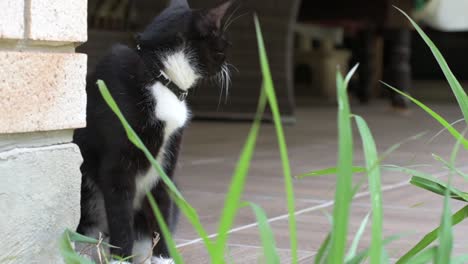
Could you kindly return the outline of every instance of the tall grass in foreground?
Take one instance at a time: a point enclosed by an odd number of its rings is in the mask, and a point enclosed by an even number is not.
[[[452,227],[468,217],[468,205],[451,215],[449,199],[455,199],[468,202],[468,194],[457,189],[451,185],[423,172],[408,168],[380,164],[386,156],[404,143],[398,143],[379,157],[371,131],[362,117],[352,115],[347,94],[347,85],[356,67],[344,78],[338,71],[337,80],[339,145],[337,167],[302,174],[299,179],[329,175],[336,175],[337,180],[331,230],[319,248],[315,258],[315,263],[362,263],[368,260],[371,263],[390,263],[384,246],[399,238],[398,234],[383,239],[383,212],[380,174],[382,170],[402,172],[412,176],[411,184],[443,196],[444,208],[441,217],[441,225],[425,236],[412,248],[399,259],[396,263],[462,263],[468,260],[468,255],[453,257],[452,250]],[[103,82],[98,80],[98,85],[103,97],[121,121],[130,141],[143,151],[158,172],[175,202],[202,240],[212,263],[227,263],[227,244],[229,233],[239,208],[244,205],[249,205],[257,219],[263,250],[263,262],[268,263],[280,263],[273,232],[269,225],[265,211],[254,203],[242,203],[241,198],[261,125],[260,121],[267,103],[272,111],[282,160],[286,197],[288,207],[291,257],[290,263],[298,263],[294,192],[286,144],[279,111],[258,18],[255,16],[255,22],[263,80],[262,90],[255,119],[243,148],[226,195],[224,207],[221,213],[218,234],[215,238],[210,238],[203,226],[195,209],[186,201],[149,152],[125,119]],[[413,101],[447,129],[454,136],[456,143],[449,162],[434,154],[435,159],[454,176],[468,177],[454,165],[461,144],[468,150],[468,140],[446,120],[421,102],[390,87]],[[351,246],[347,244],[349,219],[352,199],[364,182],[368,181],[370,195],[371,211],[363,220],[352,241]],[[431,49],[446,77],[458,101],[468,124],[468,98],[437,48],[417,25],[408,17]],[[60,239],[60,249],[66,263],[92,263],[76,254],[72,247],[72,242],[81,242],[93,244],[100,248],[107,246],[100,241],[82,236],[67,230]],[[176,263],[184,263],[154,201],[148,192],[148,197],[171,253]],[[353,151],[352,122],[354,118],[361,138],[365,156],[365,166],[353,166]],[[370,247],[358,252],[358,245],[370,218],[371,220],[371,243]],[[365,173],[368,177],[353,185],[352,176],[356,173]],[[437,238],[439,242],[436,246],[429,247]]]

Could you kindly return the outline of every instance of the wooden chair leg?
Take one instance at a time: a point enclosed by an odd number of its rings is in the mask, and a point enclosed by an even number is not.
[[[374,43],[375,37],[375,31],[370,28],[366,28],[359,33],[359,41],[360,45],[357,51],[360,59],[359,74],[359,84],[357,89],[356,94],[360,102],[365,104],[369,101],[371,96],[374,77],[376,73],[375,68],[375,47]]]
[[[411,67],[410,62],[411,40],[411,32],[407,29],[389,29],[384,33],[385,42],[384,67],[384,81],[388,82],[391,85],[407,93],[411,83]],[[392,106],[396,108],[408,108],[408,100],[395,92],[391,91],[390,96]]]

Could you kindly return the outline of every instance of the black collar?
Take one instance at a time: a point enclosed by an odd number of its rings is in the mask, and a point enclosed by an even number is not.
[[[188,91],[182,89],[178,86],[165,74],[163,70],[160,70],[158,75],[154,76],[155,80],[160,82],[176,95],[176,97],[181,101],[185,101],[188,95]],[[138,43],[136,47],[136,48],[141,57],[142,48]]]
[[[182,89],[169,79],[167,75],[161,70],[159,74],[155,79],[160,82],[175,94],[177,98],[181,101],[185,101],[186,97],[187,99],[188,91]]]

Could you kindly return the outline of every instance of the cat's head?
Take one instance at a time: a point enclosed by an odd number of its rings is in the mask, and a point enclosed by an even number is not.
[[[226,34],[224,18],[233,0],[225,2],[213,8],[201,9],[191,9],[186,0],[171,0],[169,6],[156,17],[153,21],[142,33],[137,36],[137,41],[142,50],[150,51],[161,56],[182,51],[187,55],[196,68],[198,74],[204,77],[211,77],[220,73],[226,68],[226,50],[229,45]]]

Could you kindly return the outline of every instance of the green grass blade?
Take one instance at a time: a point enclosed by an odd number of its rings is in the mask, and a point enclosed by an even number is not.
[[[468,150],[468,141],[445,119],[434,111],[418,100],[402,92],[388,84],[384,82],[380,82],[382,83],[397,93],[407,98],[429,114],[432,117],[437,121],[444,127],[445,127],[450,134],[457,140],[461,140],[462,143],[466,150],[467,148]]]
[[[359,64],[356,64],[356,65],[352,67],[350,71],[348,72],[343,81],[344,81],[345,88],[347,88],[350,81],[357,70],[359,66]]]
[[[398,149],[403,145],[410,142],[411,141],[417,140],[421,138],[428,133],[426,132],[422,132],[412,136],[411,136],[393,145],[384,151],[380,158],[379,159],[379,163],[381,163],[392,153]]]
[[[112,258],[120,262],[118,263],[120,264],[124,264],[130,260],[133,256],[130,256],[123,258],[122,257],[113,255]]]
[[[265,90],[273,117],[275,127],[279,146],[283,170],[288,211],[289,230],[291,257],[291,262],[294,264],[298,262],[297,249],[297,235],[295,209],[295,198],[292,180],[293,180],[290,167],[286,142],[282,126],[280,114],[270,70],[264,42],[258,17],[255,15],[254,19],[260,59],[260,63],[263,76],[264,86]]]
[[[212,240],[208,236],[206,231],[201,223],[199,216],[196,210],[189,204],[183,200],[178,196],[168,190],[167,190],[174,202],[197,232],[199,236],[203,241],[206,248],[210,254],[210,256],[214,256],[214,252],[216,252],[216,248],[215,248]]]
[[[344,259],[346,245],[351,197],[352,190],[353,146],[352,130],[351,126],[349,101],[348,100],[345,81],[338,70],[337,75],[337,90],[339,110],[338,111],[338,139],[339,143],[338,158],[338,169],[335,196],[335,203],[333,211],[333,224],[330,250],[328,256],[328,263],[332,264],[343,263]]]
[[[427,134],[427,132],[424,132],[420,133],[405,139],[400,142],[393,145],[383,152],[378,161],[371,167],[374,168],[384,160],[392,153],[402,146],[403,145],[408,142],[411,141],[419,139],[426,134]],[[322,169],[301,174],[302,175],[295,176],[295,178],[301,179],[307,177],[317,177],[331,175],[336,175],[337,171],[337,167],[329,167],[331,168]],[[358,166],[354,166],[352,169],[353,173],[359,173],[366,172],[366,168],[364,167]],[[468,180],[468,175],[467,178]]]
[[[362,139],[366,162],[367,167],[372,208],[372,234],[370,258],[371,263],[379,263],[382,256],[382,230],[383,222],[382,203],[381,180],[380,169],[378,163],[379,159],[375,142],[368,126],[364,119],[359,116],[355,116],[358,128]],[[372,167],[377,163],[377,167],[372,169]]]
[[[68,232],[68,234],[70,241],[76,242],[89,244],[93,244],[95,245],[99,243],[99,240],[98,240],[94,238],[88,237],[67,229],[66,232]]]
[[[439,232],[439,246],[436,253],[435,264],[443,264],[450,263],[452,248],[453,239],[451,219],[451,209],[449,199],[450,190],[448,187],[445,192],[444,199],[444,204],[440,227]],[[448,186],[450,186],[450,178],[449,182]]]
[[[356,264],[363,263],[363,262],[368,256],[370,252],[370,248],[368,248],[358,253],[355,257],[350,260],[345,262],[347,264]],[[384,246],[402,237],[400,236],[402,235],[394,235],[387,238],[382,242],[383,246]]]
[[[435,140],[435,139],[447,130],[445,127],[443,128],[439,131],[426,142],[431,143]],[[460,118],[462,119],[458,119],[450,123],[451,126],[453,126],[458,123],[465,121],[464,118]]]
[[[463,192],[456,188],[448,185],[436,179],[432,178],[423,177],[417,176],[413,176],[411,179],[410,183],[418,187],[432,192],[443,196],[447,190],[450,191],[450,198],[457,200],[464,201],[468,201],[468,194]]]
[[[361,177],[363,178],[359,179],[357,183],[353,186],[351,194],[351,199],[354,199],[355,196],[364,184],[365,183],[367,178],[365,177]]]
[[[97,240],[97,239],[85,236],[71,230],[67,229],[66,231],[68,232],[69,238],[72,242],[74,242],[90,244],[96,245],[99,244],[112,248],[117,248],[105,242]]]
[[[443,163],[445,167],[451,171],[451,172],[456,174],[462,177],[466,180],[468,180],[468,175],[467,175],[463,172],[454,166],[452,163],[454,163],[454,160],[453,162],[449,162],[445,160],[441,157],[437,155],[433,154],[434,159]]]
[[[460,148],[460,140],[458,140],[453,149],[451,155],[450,162],[448,165],[450,169],[450,173],[447,186],[447,190],[445,191],[443,213],[441,219],[441,227],[439,235],[439,245],[436,256],[436,263],[450,263],[453,244],[453,239],[451,219],[451,207],[449,199],[451,192],[450,188],[451,184],[452,177],[454,173],[455,162]],[[440,158],[444,163],[445,161],[441,157]]]
[[[422,177],[416,176],[412,176],[410,182],[412,184],[415,186],[440,195],[444,195],[445,191],[448,188],[444,188],[444,186],[435,182]]]
[[[438,227],[427,234],[412,248],[399,259],[396,263],[397,264],[409,263],[410,260],[416,255],[423,250],[433,242],[437,239],[439,232],[439,227]],[[454,226],[461,222],[468,217],[468,205],[467,205],[452,215],[451,222],[452,226]]]
[[[468,255],[464,254],[466,255],[463,255],[457,256],[453,258],[451,264],[463,264],[468,263]]]
[[[325,239],[322,243],[314,259],[314,263],[317,264],[321,264],[325,262],[326,261],[326,257],[328,254],[330,247],[331,233],[328,233]]]
[[[164,240],[165,240],[167,246],[170,254],[172,258],[176,264],[183,263],[184,263],[182,257],[177,250],[176,245],[172,237],[171,233],[157,204],[154,198],[150,192],[147,192],[147,197],[159,226]]]
[[[361,238],[364,232],[367,225],[370,214],[371,213],[367,214],[361,223],[361,224],[358,230],[355,235],[351,245],[345,258],[345,262],[349,261],[350,260],[356,256],[357,249]]]
[[[81,256],[74,250],[72,245],[72,241],[70,238],[70,232],[67,228],[62,234],[59,240],[59,250],[62,256],[65,263],[68,264],[93,264],[95,263]]]
[[[313,171],[296,176],[296,178],[301,179],[307,177],[317,177],[331,175],[336,175],[338,171],[337,167],[332,167],[328,168],[319,170]],[[366,168],[357,166],[353,166],[355,167],[352,167],[352,172],[355,173],[359,173],[366,172]]]
[[[438,247],[432,247],[425,250],[419,254],[417,255],[412,259],[411,260],[411,264],[419,264],[432,263],[436,256],[437,255]]]
[[[416,186],[427,190],[440,195],[444,195],[447,188],[449,188],[451,192],[451,198],[454,199],[464,201],[468,201],[468,193],[463,192],[452,186],[448,186],[444,183],[428,174],[420,171],[399,166],[393,165],[386,165],[381,168],[390,171],[396,171],[404,173],[412,176],[410,183]]]
[[[381,258],[380,263],[385,264],[389,264],[390,262],[390,258],[387,251],[386,252],[385,248],[383,248]]]
[[[129,124],[121,112],[115,101],[112,97],[106,85],[102,80],[98,80],[97,83],[99,90],[106,102],[119,119],[123,126],[127,134],[127,136],[132,143],[145,154],[145,156],[158,173],[162,180],[165,184],[172,195],[178,198],[174,200],[181,211],[194,227],[198,234],[203,240],[208,251],[214,253],[214,249],[206,231],[203,228],[201,224],[197,213],[186,201],[180,193],[177,188],[164,171],[159,164],[146,147],[136,133]]]
[[[223,254],[228,237],[228,232],[233,223],[239,207],[241,196],[243,192],[245,182],[250,166],[250,164],[254,151],[258,134],[261,126],[261,121],[266,104],[266,94],[262,88],[262,90],[259,101],[255,120],[252,126],[241,154],[234,173],[227,195],[226,195],[224,207],[222,212],[218,232],[218,237],[216,241],[216,253],[215,257],[216,263],[223,261],[224,254]]]
[[[275,240],[270,226],[266,214],[262,208],[257,205],[253,203],[249,203],[249,204],[253,211],[256,216],[257,221],[259,228],[265,260],[269,264],[280,264],[279,256],[277,252]]]
[[[431,50],[446,78],[457,100],[462,112],[465,119],[466,124],[468,125],[468,98],[466,93],[459,82],[450,69],[447,63],[442,54],[435,45],[432,41],[416,23],[402,10],[397,8],[413,25],[419,34]]]

